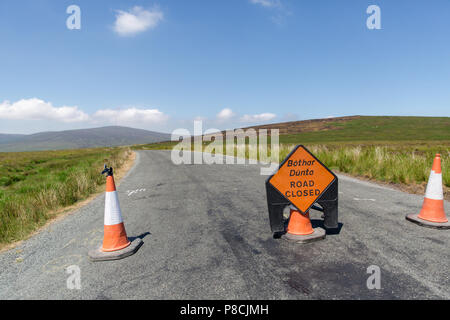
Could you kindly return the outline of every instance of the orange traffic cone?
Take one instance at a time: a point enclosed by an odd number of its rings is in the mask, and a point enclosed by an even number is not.
[[[106,252],[110,252],[120,250],[128,247],[131,243],[128,239],[123,220],[117,193],[113,176],[108,174],[106,185],[105,205],[104,226],[104,236],[102,250]]]
[[[287,230],[287,233],[295,235],[308,235],[314,233],[314,228],[313,230],[312,225],[309,216],[309,211],[304,214],[305,215],[302,214],[298,211],[292,208],[290,208],[290,218]]]
[[[406,216],[406,219],[410,221],[426,227],[449,229],[450,228],[450,224],[446,216],[444,209],[444,201],[442,183],[442,175],[440,154],[436,154],[428,182],[422,208],[419,214],[411,214]]]
[[[313,229],[309,216],[309,210],[303,215],[295,206],[291,205],[290,208],[290,217],[289,222],[286,233],[283,236],[284,239],[301,243],[311,242],[317,240],[324,239],[326,235],[325,230],[321,228],[317,228]]]
[[[107,175],[105,201],[104,224],[104,234],[103,245],[98,249],[90,251],[89,254],[90,258],[94,261],[115,260],[124,258],[133,254],[137,251],[142,243],[141,239],[137,238],[132,241],[128,239],[123,220],[113,175],[113,170],[105,165],[105,169],[102,174],[106,173]]]

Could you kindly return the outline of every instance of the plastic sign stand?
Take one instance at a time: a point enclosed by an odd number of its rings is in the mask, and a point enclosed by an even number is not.
[[[283,216],[284,207],[291,205],[295,206],[300,212],[306,214],[315,203],[319,204],[323,208],[324,226],[327,229],[338,229],[338,177],[324,165],[310,152],[303,145],[298,145],[287,157],[280,165],[277,172],[266,180],[266,190],[268,206],[270,224],[272,232],[276,234],[285,232],[285,226]]]

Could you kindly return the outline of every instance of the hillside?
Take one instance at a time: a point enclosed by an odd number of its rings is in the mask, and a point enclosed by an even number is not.
[[[450,117],[423,117],[401,116],[347,116],[342,117],[306,120],[261,125],[242,128],[244,130],[253,129],[257,131],[261,129],[267,129],[269,135],[271,129],[278,129],[280,134],[280,143],[287,144],[317,144],[336,145],[345,144],[366,145],[403,144],[414,145],[443,144],[447,146],[450,144]],[[135,149],[170,149],[179,142],[162,142],[153,144],[134,146]]]
[[[0,134],[0,144],[7,143],[12,143],[15,141],[19,140],[24,137],[25,137],[25,135],[15,134]]]
[[[343,117],[290,122],[271,124],[251,127],[257,129],[280,129],[280,142],[285,143],[322,143],[345,142],[351,143],[360,142],[384,142],[407,141],[450,141],[450,117],[417,117],[395,116],[354,116],[350,117]]]
[[[87,129],[73,130],[54,132],[44,132],[28,135],[4,135],[0,134],[0,152],[13,152],[28,151],[51,150],[72,149],[119,146],[135,144],[152,143],[169,140],[171,136],[168,134],[132,128],[115,126]]]
[[[257,131],[266,128],[269,134],[271,129],[278,129],[281,143],[299,144],[304,143],[372,143],[401,141],[418,142],[429,142],[431,141],[450,142],[450,117],[423,117],[401,116],[348,116],[342,117],[306,120],[260,125],[242,128],[243,130],[254,129]]]

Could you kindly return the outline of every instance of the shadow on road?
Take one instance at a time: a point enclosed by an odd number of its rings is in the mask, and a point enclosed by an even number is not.
[[[317,228],[318,227],[322,228],[326,230],[326,235],[337,235],[340,233],[343,226],[343,223],[338,222],[338,227],[333,229],[328,229],[324,227],[324,223],[323,220],[319,219],[311,219],[311,223],[313,228]]]
[[[129,237],[129,240],[132,241],[138,238],[140,238],[142,241],[147,235],[151,235],[151,233],[150,232],[147,232],[143,233],[140,235],[136,237]]]

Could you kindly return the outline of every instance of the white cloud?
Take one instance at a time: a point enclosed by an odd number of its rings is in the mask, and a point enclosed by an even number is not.
[[[167,121],[168,117],[167,115],[157,109],[140,109],[133,107],[132,108],[115,110],[113,109],[108,109],[98,110],[92,117],[101,122],[107,122],[117,124],[161,124]]]
[[[272,120],[277,117],[276,116],[276,115],[272,113],[261,113],[263,114],[249,115],[244,115],[244,116],[240,118],[240,122],[250,123],[259,122],[264,122]]]
[[[222,121],[226,121],[232,119],[235,115],[231,109],[227,108],[226,108],[222,110],[217,114],[217,120]]]
[[[144,31],[155,28],[163,19],[164,15],[163,13],[157,6],[150,10],[145,10],[139,6],[135,6],[127,12],[120,10],[117,11],[116,20],[114,26],[115,32],[122,36],[131,36]]]
[[[12,103],[9,101],[0,102],[0,121],[3,120],[8,124],[8,120],[14,120],[14,126],[19,126],[27,121],[35,121],[37,127],[43,126],[47,129],[53,128],[70,127],[68,123],[72,123],[77,127],[83,127],[88,126],[121,125],[135,127],[145,127],[146,129],[150,126],[155,129],[164,127],[167,123],[169,116],[157,109],[131,107],[127,107],[122,109],[102,109],[90,114],[86,113],[75,106],[53,106],[51,102],[47,102],[41,99],[35,98],[23,99]],[[27,126],[26,130],[31,129]]]
[[[254,4],[260,5],[264,7],[277,7],[281,4],[279,0],[250,0],[251,3]]]
[[[54,107],[51,102],[46,102],[40,99],[34,98],[29,99],[23,99],[13,103],[6,101],[0,103],[0,119],[19,120],[54,120],[64,122],[80,122],[89,120],[89,116],[78,108],[77,106],[68,106]]]

